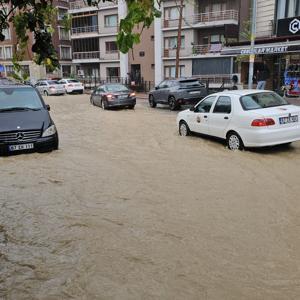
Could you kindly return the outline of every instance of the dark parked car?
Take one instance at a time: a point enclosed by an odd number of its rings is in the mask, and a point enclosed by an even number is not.
[[[207,91],[205,85],[199,82],[199,80],[193,78],[194,79],[166,80],[160,83],[154,90],[150,91],[149,96],[149,102],[150,106],[154,108],[158,104],[165,104],[169,105],[170,109],[173,110],[179,109],[181,105],[194,105],[206,96],[207,96]]]
[[[133,110],[136,104],[136,97],[135,93],[131,91],[125,86],[121,84],[104,84],[95,89],[91,95],[90,100],[93,105],[99,106],[105,109],[113,107],[127,107]]]
[[[10,84],[1,84],[0,80],[0,152],[2,155],[27,151],[33,151],[44,152],[58,149],[58,134],[54,123],[49,114],[50,107],[46,105],[38,92],[32,87],[24,85]]]

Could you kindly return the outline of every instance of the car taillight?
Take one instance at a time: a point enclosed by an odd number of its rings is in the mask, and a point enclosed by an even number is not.
[[[270,126],[275,125],[275,121],[271,118],[266,118],[264,119],[256,119],[252,121],[251,126],[256,127]]]
[[[130,97],[135,97],[136,96],[135,92],[131,92],[133,93],[130,93]]]

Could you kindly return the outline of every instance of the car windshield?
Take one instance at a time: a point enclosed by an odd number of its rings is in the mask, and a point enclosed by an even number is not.
[[[272,92],[266,92],[262,93],[259,93],[247,95],[240,98],[240,101],[242,106],[244,110],[253,110],[257,109],[273,107],[277,106],[288,105],[289,103],[284,99],[277,94]]]
[[[196,87],[201,87],[201,85],[199,81],[195,80],[191,81],[182,81],[180,82],[180,86],[185,88]]]
[[[108,85],[106,86],[106,90],[109,92],[127,92],[129,91],[127,87],[123,85],[119,84],[114,84],[116,85]]]
[[[0,110],[3,110],[16,108],[23,109],[21,108],[28,109],[39,109],[43,108],[43,105],[39,96],[36,91],[32,88],[23,88],[17,87],[19,88],[11,87],[5,87],[0,89]]]
[[[47,83],[50,84],[59,84],[59,82],[54,80],[48,80]]]

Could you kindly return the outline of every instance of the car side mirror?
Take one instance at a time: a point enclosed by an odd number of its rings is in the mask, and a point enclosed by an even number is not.
[[[50,105],[47,104],[46,107],[47,110],[50,111]]]
[[[155,86],[155,90],[158,90],[159,88],[159,86]]]
[[[194,112],[196,109],[196,107],[192,106],[190,109],[190,111]]]

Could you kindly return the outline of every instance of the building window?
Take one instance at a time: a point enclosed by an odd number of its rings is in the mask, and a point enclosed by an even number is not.
[[[176,74],[176,66],[165,66],[164,69],[164,75],[166,79],[169,78],[175,78]],[[180,65],[179,70],[179,77],[183,77],[185,72],[185,67],[184,65]]]
[[[69,65],[62,65],[62,69],[61,67],[62,72],[62,76],[65,77],[69,77],[71,74],[71,66]]]
[[[155,40],[155,36],[153,35],[151,35],[151,41],[154,41]]]
[[[64,30],[66,29],[62,27],[59,27],[59,39],[62,40],[70,40],[70,35],[68,30]]]
[[[179,7],[175,7],[177,6],[173,7],[168,7],[164,9],[164,19],[167,20],[175,20],[179,19]]]
[[[3,50],[2,46],[1,48],[0,46],[0,59],[4,59]]]
[[[5,53],[5,59],[11,59],[12,57],[12,48],[13,47],[9,46],[4,48],[5,50],[4,49]]]
[[[177,47],[177,36],[173,37],[165,37],[164,42],[164,48],[167,49],[176,49]],[[185,46],[185,39],[183,35],[181,38],[181,48],[182,50]]]
[[[64,16],[67,15],[68,11],[67,9],[59,8],[58,9],[58,20],[63,20]]]
[[[106,53],[114,53],[118,52],[118,50],[117,43],[114,41],[110,41],[105,43],[106,49]]]
[[[30,76],[30,72],[29,65],[22,65],[21,68],[21,73],[23,77],[28,77]]]
[[[289,18],[297,16],[300,16],[300,5],[299,0],[277,0],[277,19]]]
[[[61,46],[60,49],[60,58],[63,59],[71,59],[71,47],[69,47]]]
[[[2,33],[5,37],[5,40],[10,40],[11,39],[10,30],[9,28],[5,28],[7,29],[3,29]]]
[[[145,56],[145,52],[144,51],[140,51],[139,54],[140,57],[144,57]]]
[[[6,65],[5,67],[6,71],[6,75],[9,76],[13,75],[15,73],[13,67],[13,65]]]
[[[105,27],[117,27],[118,23],[118,15],[107,15],[109,16],[105,16]]]
[[[155,64],[151,64],[151,69],[155,69]]]

